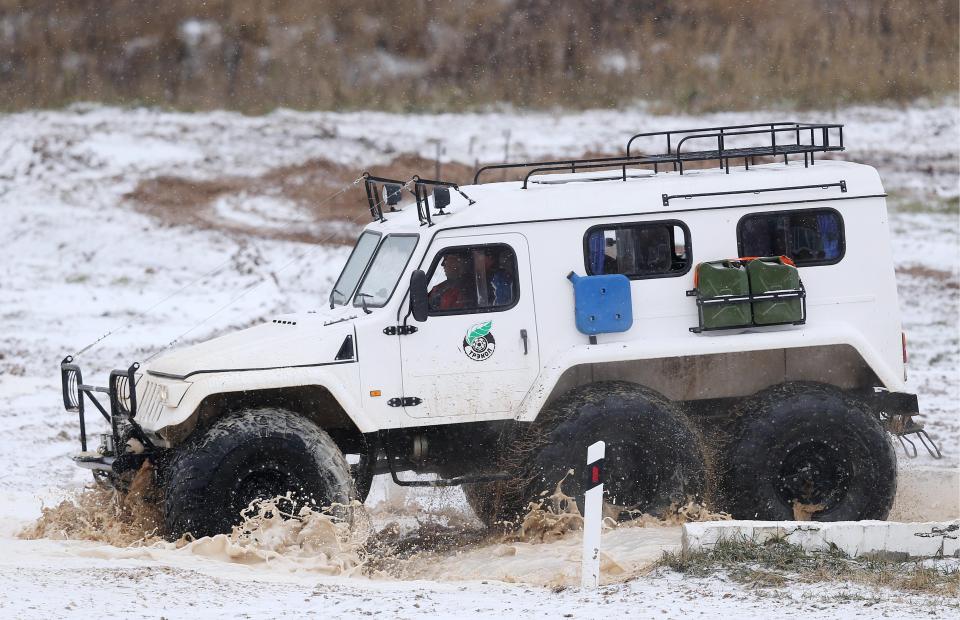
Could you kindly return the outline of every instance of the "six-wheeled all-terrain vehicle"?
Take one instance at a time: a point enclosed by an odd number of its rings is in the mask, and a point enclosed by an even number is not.
[[[323,308],[287,315],[111,373],[108,388],[86,386],[70,356],[61,365],[65,406],[80,414],[82,451],[74,460],[121,489],[148,460],[164,494],[163,511],[168,536],[228,531],[251,500],[289,494],[292,502],[327,505],[365,499],[374,475],[389,472],[396,485],[462,486],[477,515],[488,523],[511,518],[564,478],[564,492],[577,497],[585,480],[568,472],[583,462],[587,444],[606,441],[606,501],[623,519],[638,512],[663,513],[673,504],[699,499],[741,518],[790,519],[798,512],[819,520],[884,519],[891,506],[898,476],[892,438],[929,440],[916,421],[918,397],[905,391],[906,345],[901,330],[884,191],[873,167],[823,158],[822,153],[843,150],[843,125],[790,122],[649,133],[631,137],[623,157],[494,165],[479,169],[470,187],[416,177],[406,181],[363,176],[372,221],[362,232]],[[94,404],[111,425],[98,450],[88,450],[83,403]],[[500,174],[519,174],[523,181],[483,183]],[[108,408],[95,399],[100,391],[109,396]]]

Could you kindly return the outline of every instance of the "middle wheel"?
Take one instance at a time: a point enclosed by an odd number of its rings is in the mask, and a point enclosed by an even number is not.
[[[605,502],[616,510],[621,521],[643,513],[661,515],[673,504],[681,504],[701,498],[705,482],[704,460],[698,437],[682,414],[663,396],[639,385],[626,382],[601,382],[577,388],[560,399],[542,414],[528,440],[517,442],[514,452],[522,470],[517,483],[468,488],[466,494],[477,515],[488,524],[501,519],[514,519],[532,502],[553,491],[563,479],[562,492],[576,500],[582,513],[584,482],[580,474],[585,466],[587,445],[603,440],[606,445],[604,492]]]

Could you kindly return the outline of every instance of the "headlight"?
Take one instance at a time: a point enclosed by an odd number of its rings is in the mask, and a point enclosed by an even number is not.
[[[159,399],[166,407],[177,407],[187,391],[192,384],[188,382],[174,382],[176,383],[160,384],[158,392]]]
[[[117,381],[116,388],[116,396],[119,403],[124,410],[124,411],[129,412],[131,407],[130,396],[130,388],[126,380]]]
[[[131,413],[131,390],[136,389],[135,382],[131,382],[131,375],[136,365],[127,371],[119,370],[115,370],[110,373],[109,384],[109,390],[112,398],[115,399],[116,405],[126,414]]]

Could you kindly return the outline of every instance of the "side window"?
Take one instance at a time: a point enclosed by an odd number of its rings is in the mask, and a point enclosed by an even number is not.
[[[845,249],[843,221],[839,213],[831,208],[796,211],[761,213],[744,216],[739,222],[737,229],[739,256],[770,256],[783,255],[792,259],[798,267],[803,266],[834,264],[842,259]]]
[[[506,310],[516,304],[519,296],[516,256],[512,248],[503,244],[452,247],[443,250],[434,260],[428,275],[428,307],[431,315],[458,314]]]
[[[632,279],[638,279],[679,276],[689,271],[691,264],[691,247],[689,231],[682,222],[672,220],[619,225],[604,225],[590,228],[585,237],[585,254],[587,270],[589,275],[612,274],[623,274]]]

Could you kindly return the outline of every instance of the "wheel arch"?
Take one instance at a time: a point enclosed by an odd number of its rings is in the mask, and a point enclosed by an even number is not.
[[[163,428],[159,433],[173,445],[178,445],[199,430],[205,429],[229,413],[246,409],[271,407],[290,411],[311,421],[330,435],[344,454],[366,451],[366,442],[363,433],[336,396],[325,386],[317,384],[302,385],[269,387],[250,390],[212,392],[204,396],[191,415],[180,423]]]
[[[823,383],[847,390],[863,389],[884,385],[862,354],[851,344],[830,344],[814,346],[686,355],[681,356],[583,363],[570,366],[561,373],[543,402],[542,410],[571,390],[589,384],[607,381],[628,381],[656,391],[671,401],[692,401],[746,397],[774,385],[799,381]]]

